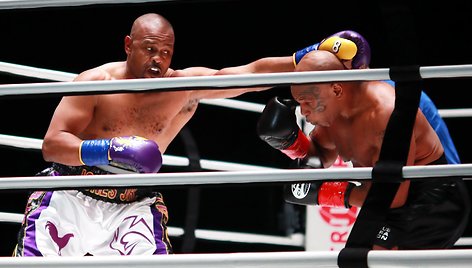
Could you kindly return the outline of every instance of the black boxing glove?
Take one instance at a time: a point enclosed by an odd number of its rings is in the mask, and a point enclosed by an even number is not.
[[[308,139],[298,126],[296,119],[295,110],[297,103],[293,100],[275,97],[269,101],[262,113],[257,124],[257,129],[259,137],[274,148],[281,151],[292,159],[301,158],[307,156],[310,146],[310,142]]]

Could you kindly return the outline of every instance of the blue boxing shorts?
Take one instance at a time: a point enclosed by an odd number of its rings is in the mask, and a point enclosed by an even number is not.
[[[138,255],[171,254],[172,250],[167,231],[168,212],[160,193],[141,195],[134,189],[88,189],[80,190],[36,191],[29,196],[24,217],[18,238],[18,243],[12,256],[74,256],[95,255],[99,256],[118,255]],[[76,175],[85,174],[106,174],[108,173],[95,167],[84,166],[78,167],[71,167],[55,164],[37,175],[44,176]]]

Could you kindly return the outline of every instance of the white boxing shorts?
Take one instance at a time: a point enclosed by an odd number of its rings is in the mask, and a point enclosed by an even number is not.
[[[60,191],[37,191],[30,195],[14,256],[51,256],[118,255],[139,255],[170,254],[172,250],[169,241],[166,227],[167,211],[160,195],[153,197],[146,197],[130,203],[113,203],[95,199],[75,190],[62,190]]]

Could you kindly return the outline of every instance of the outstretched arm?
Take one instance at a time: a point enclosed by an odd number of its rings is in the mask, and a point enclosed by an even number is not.
[[[293,61],[291,56],[287,56],[285,57],[269,57],[263,58],[242,66],[224,68],[213,73],[213,75],[231,75],[246,74],[267,73],[288,72],[292,72],[294,69]],[[266,86],[264,87],[251,87],[243,88],[225,89],[217,90],[213,89],[207,90],[195,90],[194,95],[195,99],[214,98],[228,98],[235,97],[247,92],[250,92],[266,90],[274,86]]]

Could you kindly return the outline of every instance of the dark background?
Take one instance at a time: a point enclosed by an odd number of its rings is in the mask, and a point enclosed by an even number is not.
[[[119,4],[8,10],[0,10],[1,39],[0,48],[0,61],[75,73],[109,62],[125,60],[123,41],[135,17],[150,12],[160,13],[169,19],[174,27],[176,35],[175,52],[171,68],[178,69],[194,66],[204,66],[216,69],[244,64],[265,56],[285,56],[341,30],[352,29],[365,36],[372,47],[371,68],[386,68],[397,65],[416,64],[423,66],[470,64],[472,60],[470,50],[471,2],[457,0],[435,3],[427,1],[222,1],[171,1],[137,4]],[[248,185],[201,186],[198,228],[282,235],[303,229],[303,210],[296,206],[295,211],[302,213],[300,222],[287,223],[287,218],[293,218],[282,199],[280,185]],[[196,140],[202,158],[206,159],[288,168],[290,163],[282,154],[270,148],[257,137],[255,127],[259,115],[252,112],[238,111],[202,104],[188,126]],[[36,96],[18,98],[0,97],[1,133],[42,139],[60,97]],[[425,90],[440,109],[470,108],[469,89],[472,81],[468,78],[430,79],[425,81]],[[48,166],[39,152],[0,147],[1,176],[31,176]],[[183,227],[185,222],[187,193],[187,187],[162,188],[170,213],[170,226]],[[471,163],[469,118],[446,118],[446,122],[464,163]],[[195,252],[269,251],[274,250],[301,250],[296,248],[197,241]],[[27,191],[4,190],[0,196],[0,211],[22,213],[27,197]],[[236,99],[264,104],[274,95],[289,97],[288,88],[281,86],[265,92],[244,94]],[[11,255],[19,225],[2,223],[1,255]],[[0,74],[0,83],[26,83],[43,81],[4,74]],[[185,155],[181,139],[176,139],[167,152],[172,155]],[[174,238],[175,251],[180,252],[181,238]],[[165,167],[164,171],[180,171]],[[465,235],[472,233],[469,227]]]

